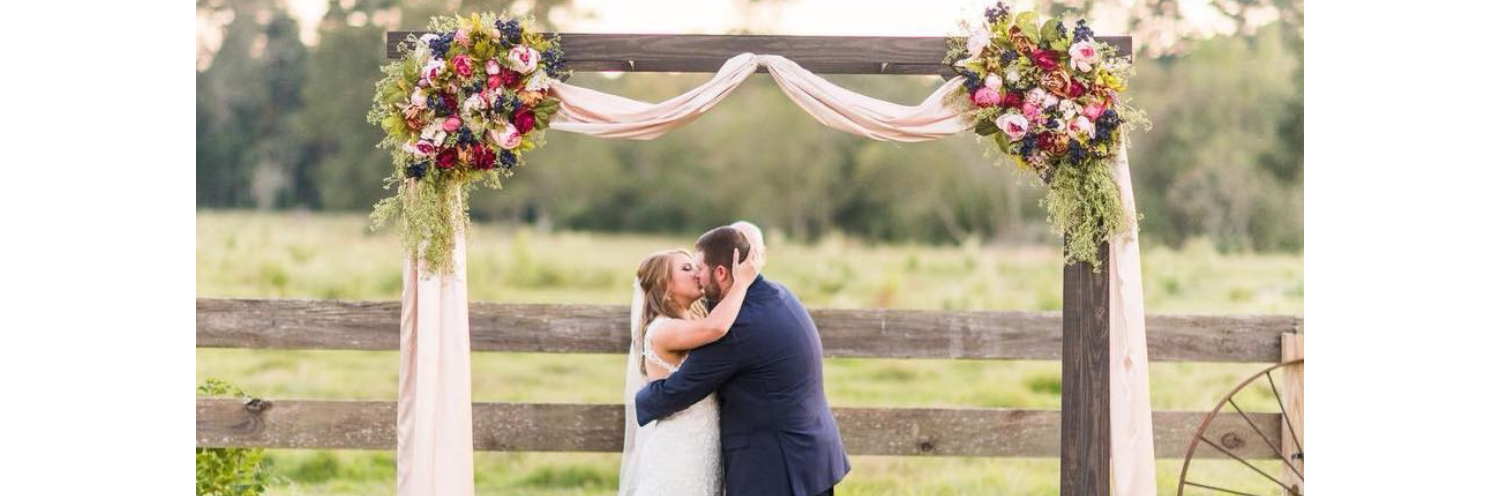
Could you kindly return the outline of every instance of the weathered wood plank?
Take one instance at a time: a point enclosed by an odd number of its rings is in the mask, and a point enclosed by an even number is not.
[[[1062,340],[1062,386],[1060,492],[1061,496],[1107,496],[1109,492],[1110,453],[1109,392],[1110,366],[1108,244],[1101,243],[1097,248],[1098,258],[1097,267],[1079,262],[1064,266],[1064,302]]]
[[[745,52],[786,56],[812,72],[828,74],[929,74],[952,75],[951,68],[940,64],[947,51],[946,38],[938,37],[731,35],[608,34],[562,33],[562,45],[569,69],[581,72],[602,71],[653,72],[716,72],[726,59]],[[423,33],[412,31],[386,32],[386,58],[399,57],[398,45],[410,35]],[[1132,39],[1125,36],[1103,36],[1099,40],[1120,47],[1122,53],[1131,53]]]
[[[1059,455],[1060,412],[1048,410],[835,408],[835,413],[847,450],[856,455],[1026,457],[1055,458]],[[278,400],[258,403],[260,412],[251,411],[242,400],[201,398],[197,400],[197,445],[204,447],[262,447],[271,448],[393,450],[395,443],[395,409],[394,402]],[[475,403],[473,415],[476,451],[616,452],[622,445],[623,408],[619,405]],[[1199,412],[1155,412],[1156,453],[1160,459],[1180,458],[1203,413]],[[1217,419],[1208,434],[1245,458],[1266,459],[1275,456],[1237,416]],[[1249,416],[1263,432],[1276,436],[1280,414],[1254,413]],[[1216,453],[1199,452],[1199,456],[1223,456]]]
[[[1282,386],[1280,390],[1286,411],[1285,421],[1281,426],[1281,447],[1291,460],[1292,466],[1283,465],[1282,480],[1284,484],[1300,493],[1303,489],[1305,473],[1304,460],[1299,455],[1303,452],[1305,431],[1303,426],[1304,414],[1304,364],[1295,364],[1283,368]],[[1304,334],[1283,334],[1283,362],[1304,358]],[[1285,495],[1293,492],[1283,490]]]
[[[1057,312],[985,311],[857,310],[817,309],[810,311],[819,328],[827,357],[1060,360],[1062,316]],[[199,298],[197,302],[197,347],[213,348],[396,350],[399,345],[399,301],[273,300]],[[472,350],[619,354],[628,350],[628,309],[624,306],[523,304],[470,303]],[[1301,318],[1290,316],[1147,315],[1149,357],[1154,361],[1279,362],[1281,333],[1300,331]]]

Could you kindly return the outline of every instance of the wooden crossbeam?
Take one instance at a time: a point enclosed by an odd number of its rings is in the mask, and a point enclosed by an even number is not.
[[[946,37],[817,36],[753,35],[702,35],[561,33],[562,45],[568,69],[578,72],[620,71],[627,72],[664,72],[715,73],[728,58],[747,52],[787,57],[812,72],[827,74],[859,74],[954,75],[952,69],[941,62],[948,50]],[[398,45],[410,35],[423,33],[414,31],[386,32],[386,58],[399,57]],[[1121,53],[1132,54],[1132,39],[1127,36],[1100,36],[1099,41],[1119,47]]]
[[[1061,359],[1063,318],[1059,312],[877,310],[812,309],[811,314],[820,331],[827,358],[924,358],[1054,360]],[[398,350],[400,302],[277,299],[197,299],[197,347],[335,350]],[[628,307],[617,305],[502,304],[475,302],[470,304],[472,351],[587,353],[625,354],[629,345]],[[1302,319],[1290,316],[1147,315],[1149,357],[1153,361],[1276,363],[1281,357],[1281,334],[1300,331]]]
[[[1061,413],[1055,410],[834,408],[842,439],[851,455],[1024,457],[1058,458]],[[201,447],[261,447],[265,448],[392,450],[395,445],[395,403],[386,401],[322,401],[288,400],[261,401],[249,406],[242,400],[201,398],[197,399],[197,445]],[[618,452],[622,446],[623,406],[606,404],[554,404],[476,403],[473,410],[475,450],[485,451]],[[1203,418],[1204,412],[1154,412],[1156,455],[1163,459],[1182,458],[1187,442]],[[1211,439],[1245,440],[1227,443],[1231,452],[1246,459],[1272,459],[1276,456],[1240,417],[1218,417],[1207,433]],[[1274,437],[1279,432],[1280,414],[1251,412],[1249,417],[1261,431]],[[1199,452],[1199,456],[1225,457],[1220,453]]]

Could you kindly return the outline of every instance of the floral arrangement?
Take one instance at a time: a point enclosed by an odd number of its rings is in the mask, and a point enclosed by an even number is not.
[[[453,269],[452,253],[455,230],[467,225],[467,194],[478,184],[500,189],[502,177],[509,178],[517,167],[524,165],[523,154],[544,144],[543,133],[560,104],[549,88],[565,72],[559,37],[542,35],[530,21],[487,13],[433,18],[427,34],[409,37],[400,47],[402,57],[382,68],[385,77],[377,83],[373,107],[366,118],[386,133],[379,146],[391,149],[395,171],[387,180],[386,189],[396,188],[396,194],[377,203],[371,216],[376,228],[399,215],[404,248],[427,263],[428,270],[446,274]]]
[[[964,80],[963,88],[950,96],[948,103],[960,109],[974,124],[974,132],[1025,170],[1034,171],[1049,188],[1043,202],[1055,231],[1065,236],[1064,251],[1068,262],[1087,262],[1098,267],[1097,247],[1111,235],[1124,231],[1126,225],[1120,195],[1108,166],[1124,144],[1125,130],[1145,122],[1143,114],[1129,107],[1121,96],[1132,68],[1128,55],[1119,54],[1115,47],[1097,40],[1083,19],[1078,20],[1070,33],[1062,21],[1054,18],[1039,25],[1036,12],[1012,13],[1003,2],[986,9],[982,23],[962,26],[969,35],[952,39],[945,63],[951,65]]]

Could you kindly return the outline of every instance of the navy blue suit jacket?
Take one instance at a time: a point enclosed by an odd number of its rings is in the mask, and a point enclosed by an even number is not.
[[[851,468],[824,391],[820,335],[806,310],[789,289],[760,277],[749,288],[741,311],[725,338],[691,351],[679,371],[665,379],[651,382],[636,395],[638,422],[642,425],[682,410],[717,391],[720,408],[721,445],[724,458],[726,488],[729,496],[814,496],[830,490]]]

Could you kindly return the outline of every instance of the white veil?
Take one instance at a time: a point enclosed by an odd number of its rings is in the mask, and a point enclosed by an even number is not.
[[[645,378],[642,373],[642,359],[643,349],[640,341],[641,321],[644,314],[645,297],[638,280],[633,282],[633,294],[631,306],[630,325],[631,344],[626,365],[623,398],[625,413],[623,447],[619,480],[619,496],[630,496],[634,494],[639,480],[637,473],[639,461],[635,455],[636,449],[643,441],[638,435],[635,395],[645,385]]]

